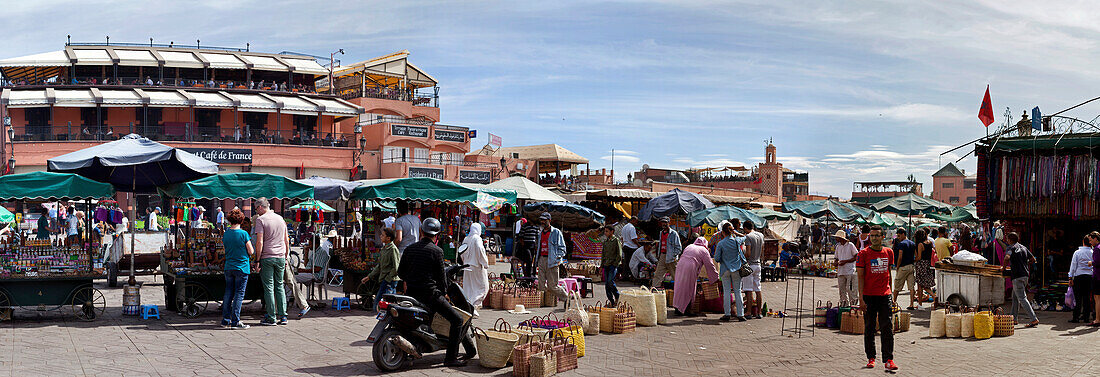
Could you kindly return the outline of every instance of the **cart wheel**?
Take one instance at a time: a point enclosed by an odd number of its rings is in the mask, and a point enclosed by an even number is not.
[[[12,319],[12,314],[13,310],[12,303],[8,295],[2,290],[0,290],[0,321]]]
[[[199,284],[193,283],[186,283],[181,289],[183,289],[183,298],[177,300],[176,305],[181,315],[187,318],[194,318],[199,316],[206,310],[208,303],[211,299],[205,287]]]
[[[371,284],[361,284],[357,287],[356,296],[356,306],[364,310],[372,310],[374,301],[373,300],[373,295],[378,289],[372,290],[367,286]]]
[[[79,319],[83,321],[92,321],[100,317],[104,314],[106,307],[105,297],[99,290],[89,286],[85,286],[77,289],[72,293],[70,305],[71,312]]]
[[[946,305],[958,308],[956,307],[968,306],[967,301],[960,295],[956,294],[952,294],[947,298]]]

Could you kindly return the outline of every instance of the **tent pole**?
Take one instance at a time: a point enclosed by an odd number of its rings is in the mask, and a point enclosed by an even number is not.
[[[134,166],[132,189],[130,196],[129,207],[130,205],[130,219],[126,231],[130,233],[131,242],[129,278],[128,284],[132,286],[136,285],[135,270],[135,239],[133,229],[131,229],[136,219],[136,212],[134,204],[136,197],[135,190],[136,192],[136,169],[137,165]]]

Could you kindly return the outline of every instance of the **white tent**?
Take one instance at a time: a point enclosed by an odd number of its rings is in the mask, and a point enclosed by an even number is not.
[[[507,178],[485,185],[486,187],[490,188],[512,190],[517,193],[517,199],[534,201],[538,202],[547,201],[567,201],[565,198],[555,193],[524,177],[517,176]]]

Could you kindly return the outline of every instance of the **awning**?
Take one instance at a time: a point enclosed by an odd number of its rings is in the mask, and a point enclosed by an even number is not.
[[[168,185],[157,189],[161,195],[177,198],[210,199],[250,199],[254,198],[305,199],[313,199],[314,190],[312,186],[302,184],[281,176],[257,173],[232,173],[221,174],[199,179],[184,183]]]
[[[108,107],[126,107],[141,106],[143,103],[141,96],[136,92],[132,90],[99,90],[104,99],[101,106]]]
[[[20,57],[4,59],[0,60],[0,67],[41,67],[70,66],[70,61],[65,52],[59,50]]]
[[[150,66],[154,67],[159,66],[159,63],[155,56],[148,50],[115,50],[115,54],[120,58],[119,66]]]
[[[204,68],[204,65],[193,53],[184,51],[163,51],[157,51],[165,60],[165,66],[173,68]]]
[[[235,104],[230,100],[217,93],[209,92],[188,91],[187,93],[196,99],[195,107],[214,108],[234,108]]]
[[[277,112],[277,107],[276,103],[266,98],[266,97],[255,94],[244,94],[228,93],[228,95],[240,101],[240,109],[248,111],[269,112]]]
[[[324,115],[341,116],[357,116],[363,112],[362,107],[350,106],[343,102],[332,99],[318,98],[311,98],[310,100],[324,106],[324,111],[322,112]]]
[[[2,99],[1,103],[5,104],[9,108],[42,107],[50,105],[44,90],[19,90],[3,89]]]
[[[0,177],[0,199],[9,200],[32,199],[88,199],[113,197],[115,192],[110,184],[98,182],[75,174],[67,173],[39,172],[15,174]]]
[[[150,98],[149,106],[162,107],[183,107],[190,106],[189,100],[178,92],[176,91],[163,91],[145,90],[145,92]]]
[[[210,68],[221,69],[239,69],[243,70],[248,68],[242,60],[231,54],[225,53],[221,53],[201,52],[202,57],[210,63]]]
[[[283,103],[283,107],[281,111],[283,113],[298,115],[316,115],[320,110],[317,106],[297,96],[271,96]]]
[[[76,65],[113,65],[113,61],[108,53],[105,49],[74,49],[73,52],[77,60]]]
[[[314,60],[310,59],[300,59],[281,57],[282,60],[293,67],[295,73],[319,75],[327,75],[329,71]]]
[[[266,56],[257,56],[241,55],[241,58],[247,62],[253,65],[253,69],[269,71],[278,71],[285,72],[289,69],[284,65],[280,63],[274,58]]]
[[[66,89],[62,90],[55,90],[55,106],[62,107],[95,107],[96,103],[91,91],[87,89]]]

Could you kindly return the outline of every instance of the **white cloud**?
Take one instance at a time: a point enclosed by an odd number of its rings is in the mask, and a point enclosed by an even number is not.
[[[614,159],[615,162],[623,162],[636,163],[642,161],[639,157],[627,155],[617,155],[615,156],[608,155],[599,157],[602,160],[611,161]]]

